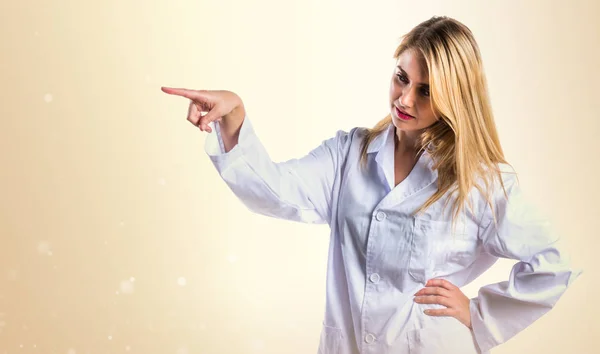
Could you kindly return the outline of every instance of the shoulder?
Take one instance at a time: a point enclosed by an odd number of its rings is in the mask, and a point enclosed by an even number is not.
[[[538,215],[539,207],[527,194],[520,185],[518,174],[514,167],[508,164],[497,164],[498,169],[495,174],[487,199],[483,195],[482,202],[486,204],[484,207],[485,211],[481,220],[489,224],[495,219],[498,221],[504,220],[505,221],[509,220],[517,224],[522,223],[537,222],[543,219],[542,215]]]
[[[497,163],[498,171],[498,175],[500,179],[501,183],[496,183],[494,186],[494,194],[498,195],[499,193],[504,196],[505,192],[508,193],[514,189],[514,188],[518,188],[519,182],[518,178],[518,174],[514,167],[507,163]]]
[[[338,136],[343,137],[347,139],[351,139],[355,140],[363,138],[366,134],[368,130],[368,128],[356,126],[354,127],[349,128],[351,129],[343,130],[338,130],[336,134]]]
[[[355,148],[356,142],[361,140],[361,127],[352,127],[348,129],[340,129],[336,130],[326,139],[322,140],[321,144],[309,153],[314,156],[329,155],[336,163],[340,163],[345,160]]]
[[[325,143],[331,148],[336,148],[340,156],[343,156],[358,161],[363,159],[364,155],[370,148],[369,146],[365,146],[365,144],[371,145],[372,144],[379,146],[384,138],[382,135],[387,131],[381,131],[377,136],[372,134],[377,130],[359,126],[355,126],[346,130],[338,130],[335,135]]]
[[[329,145],[334,144],[339,148],[348,147],[358,142],[363,140],[367,129],[362,127],[352,127],[348,129],[341,129],[337,130],[333,136],[324,142]]]
[[[485,223],[493,218],[490,208],[490,204],[494,206],[492,209],[496,209],[496,207],[505,203],[514,189],[518,187],[518,176],[514,167],[507,163],[497,163],[490,166],[485,166],[479,175],[475,178],[474,187],[471,191],[471,197],[476,206],[475,214],[479,214],[479,219]]]
[[[498,195],[499,193],[503,193],[504,188],[518,184],[518,174],[514,167],[507,163],[497,163],[490,167],[483,167],[483,174],[476,179],[476,183],[481,187],[484,192],[490,195]]]

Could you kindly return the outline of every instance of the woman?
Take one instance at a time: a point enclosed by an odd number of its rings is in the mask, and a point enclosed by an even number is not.
[[[390,114],[371,129],[359,128],[339,132],[302,158],[276,163],[271,160],[253,129],[240,98],[230,91],[200,91],[166,88],[162,91],[191,99],[188,120],[203,131],[212,132],[209,123],[214,122],[215,133],[207,137],[205,148],[220,175],[239,199],[251,210],[264,215],[307,223],[328,223],[331,229],[326,290],[326,308],[318,353],[484,353],[512,337],[550,310],[580,272],[572,270],[554,235],[523,198],[515,173],[505,161],[492,114],[479,49],[470,30],[458,21],[445,17],[434,17],[417,26],[404,37],[394,56],[397,61],[390,87]],[[476,298],[468,299],[460,289],[486,271],[500,257],[517,260],[507,281],[481,287]]]

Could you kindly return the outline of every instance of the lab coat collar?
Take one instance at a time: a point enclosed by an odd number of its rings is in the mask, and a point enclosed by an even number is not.
[[[367,149],[367,153],[379,152],[386,143],[388,139],[393,138],[393,134],[395,133],[395,126],[390,122],[385,130],[379,134],[372,140]]]
[[[438,176],[437,171],[433,169],[433,159],[426,149],[419,158],[413,169],[403,182],[395,187],[394,168],[394,141],[395,127],[391,122],[384,131],[374,138],[367,150],[367,153],[375,153],[375,161],[383,173],[384,177],[388,184],[389,190],[396,190],[384,204],[393,203],[398,203],[430,185],[436,181]]]

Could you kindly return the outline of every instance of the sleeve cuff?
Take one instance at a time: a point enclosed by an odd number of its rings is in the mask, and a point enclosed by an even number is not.
[[[470,300],[470,308],[471,324],[472,330],[476,344],[481,353],[488,353],[494,347],[498,345],[492,341],[480,315],[479,306],[479,298],[475,297]]]
[[[207,154],[215,166],[220,170],[224,166],[232,162],[243,155],[257,140],[252,124],[247,115],[246,115],[241,125],[237,144],[229,151],[225,152],[224,144],[222,139],[220,123],[218,122],[212,122],[213,133],[207,135],[204,146],[205,153]]]

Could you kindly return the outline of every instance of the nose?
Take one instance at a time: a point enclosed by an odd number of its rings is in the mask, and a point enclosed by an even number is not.
[[[413,87],[405,87],[402,91],[402,96],[401,94],[400,101],[401,105],[407,108],[411,108],[414,106],[415,102],[415,94],[416,94],[412,88]]]

